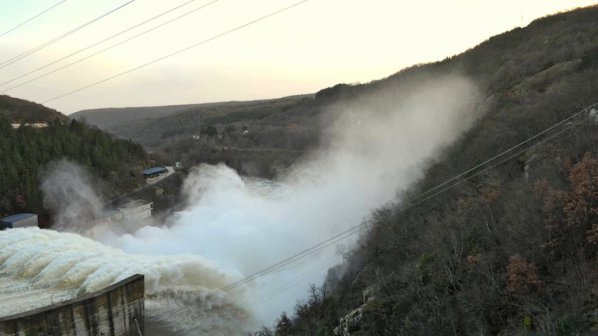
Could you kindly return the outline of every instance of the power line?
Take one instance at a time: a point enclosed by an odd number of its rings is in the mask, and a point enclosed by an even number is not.
[[[416,201],[410,207],[414,206],[445,191],[465,182],[466,181],[481,174],[486,171],[495,167],[513,158],[518,155],[543,143],[551,139],[580,124],[586,120],[584,119],[575,123],[574,123],[550,136],[513,154],[502,160],[474,174],[469,176],[465,179],[451,185],[431,195],[421,198],[422,194],[415,198]],[[586,113],[592,108],[598,106],[598,102],[594,104],[590,105],[542,131],[513,147],[497,155],[490,159],[484,162],[488,163],[496,158],[505,154],[536,138],[540,135],[545,133],[554,128],[567,122],[581,114]],[[445,185],[449,182],[463,176],[468,173],[474,170],[473,168],[465,172],[458,175],[425,192],[427,193],[431,190],[436,190],[441,186]],[[478,164],[475,168],[481,167]]]
[[[196,43],[189,46],[153,60],[138,66],[96,82],[54,97],[40,103],[43,104],[84,90],[106,82],[130,73],[150,65],[184,52],[217,39],[267,19],[309,1],[310,0],[302,0],[291,5],[275,11],[246,23]]]
[[[150,22],[189,4],[197,0],[190,0],[158,14],[150,18],[112,35],[97,42],[89,45],[72,53],[28,72],[17,77],[11,79],[0,84],[2,86],[22,78],[39,71],[66,59],[81,53],[103,43]],[[157,26],[143,32],[123,41],[119,42],[99,51],[59,68],[7,89],[2,92],[8,91],[47,76],[65,68],[69,67],[124,43],[132,40],[165,25],[172,22],[214,3],[219,0],[216,0],[186,13]]]
[[[337,259],[337,256],[333,256],[333,257],[326,260],[315,267],[308,271],[303,273],[302,276],[298,277],[291,282],[275,289],[271,291],[265,295],[259,298],[253,303],[249,302],[243,306],[247,308],[251,308],[260,304],[287,291],[288,290],[306,280],[311,276],[315,274],[325,268],[329,266],[333,261]]]
[[[264,276],[292,263],[304,258],[325,248],[326,247],[351,236],[359,231],[363,228],[364,224],[358,224],[319,243],[292,256],[241,279],[219,289],[218,292],[226,292],[243,285],[251,281]],[[519,155],[524,152],[550,140],[560,135],[585,121],[585,119],[575,123],[540,141],[515,153],[508,157],[468,177],[418,201],[402,209],[404,211],[412,208],[427,200],[459,185],[477,176],[482,173],[499,165]],[[597,102],[573,114],[566,119],[562,120],[547,129],[552,129],[558,125],[560,125],[574,117],[586,112],[591,108],[598,105]],[[537,134],[529,138],[526,142],[537,137],[540,134],[546,133],[546,129]],[[447,180],[439,185],[447,185]],[[462,173],[457,176],[462,176],[466,173]]]
[[[435,193],[413,203],[407,209],[415,206],[435,196],[461,184],[481,174],[486,171],[495,167],[539,145],[558,136],[567,131],[580,124],[585,121],[581,121],[567,127],[548,137],[543,139],[540,141],[511,155],[504,159],[474,174],[469,176],[465,179],[459,181]]]
[[[117,7],[87,22],[69,31],[38,46],[1,63],[0,64],[0,69],[2,69],[48,46],[53,44],[66,37],[104,18],[117,11],[134,2],[136,0],[129,0],[128,2]]]
[[[328,239],[300,252],[285,259],[249,275],[244,278],[229,284],[219,289],[220,292],[225,292],[233,289],[253,280],[264,276],[280,269],[294,262],[319,251],[333,244],[350,237],[361,229],[361,225],[357,225],[335,235]]]
[[[563,124],[574,118],[580,114],[588,110],[596,104],[587,107],[583,110],[579,111],[542,131],[512,147],[473,167],[432,188],[431,188],[420,194],[415,198],[421,198],[430,193],[455,180],[463,176],[468,174],[484,165],[497,159],[511,151],[538,137]]]
[[[46,9],[32,17],[5,32],[1,34],[0,33],[0,38],[14,31],[30,22],[57,7],[63,3],[67,0],[63,0]]]

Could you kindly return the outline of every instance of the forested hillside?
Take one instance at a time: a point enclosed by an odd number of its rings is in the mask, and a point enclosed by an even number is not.
[[[42,121],[51,121],[56,119],[65,120],[69,118],[57,111],[36,103],[4,95],[0,95],[0,114],[4,114],[9,118],[11,122],[20,123],[34,123]]]
[[[79,120],[84,119],[86,123],[97,126],[102,129],[111,129],[116,126],[121,125],[125,125],[131,122],[139,121],[163,117],[175,113],[187,110],[202,104],[193,104],[191,105],[154,106],[146,107],[106,108],[83,110],[74,113],[70,115],[71,118]]]
[[[148,150],[168,161],[180,161],[186,166],[191,166],[201,163],[216,163],[223,162],[245,175],[256,175],[264,177],[274,177],[278,171],[289,166],[311,148],[318,144],[320,131],[319,120],[323,105],[313,99],[313,95],[301,95],[276,99],[241,102],[227,102],[190,105],[94,110],[81,111],[73,115],[125,139],[132,139],[141,144]],[[125,118],[137,118],[125,123],[113,123],[107,125],[105,121],[118,111],[125,116],[115,116],[114,120]],[[142,111],[150,111],[144,118],[134,116],[140,116]]]
[[[401,195],[401,202],[378,209],[366,222],[358,245],[347,253],[343,274],[331,270],[325,286],[312,290],[309,300],[299,303],[294,312],[283,313],[275,326],[257,333],[264,335],[597,335],[598,330],[598,124],[587,110],[566,121],[569,116],[598,101],[598,6],[536,20],[527,27],[499,35],[462,54],[437,63],[417,66],[371,84],[354,86],[341,85],[319,92],[315,99],[326,100],[332,106],[336,103],[351,104],[363,94],[385,87],[407,89],[413,78],[454,73],[464,74],[474,80],[487,98],[483,104],[484,116],[443,155],[410,190]],[[487,163],[488,159],[518,144],[515,149]]]
[[[119,140],[100,130],[89,127],[75,120],[71,120],[59,113],[37,104],[19,100],[18,110],[10,109],[16,105],[5,104],[15,99],[3,95],[0,102],[5,108],[0,115],[0,188],[0,216],[25,211],[47,215],[40,190],[40,179],[48,162],[61,159],[68,159],[86,166],[93,174],[107,183],[105,190],[107,197],[118,195],[122,191],[129,190],[143,182],[141,171],[147,161],[147,155],[141,146],[129,141]],[[14,130],[10,123],[19,120],[30,121],[30,116],[34,116],[35,121],[49,121],[47,128],[35,128],[24,125]],[[54,117],[49,120],[45,117]]]

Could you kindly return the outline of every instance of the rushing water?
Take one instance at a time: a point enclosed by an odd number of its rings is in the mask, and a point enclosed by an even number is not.
[[[137,273],[145,274],[146,298],[146,308],[149,316],[161,316],[173,325],[184,325],[187,330],[197,329],[206,332],[217,330],[223,333],[223,321],[230,326],[231,330],[239,330],[249,317],[233,303],[235,298],[218,292],[217,289],[239,278],[239,274],[222,272],[201,257],[189,255],[175,256],[148,256],[130,255],[118,249],[106,246],[95,241],[78,235],[34,228],[25,228],[0,231],[0,297],[2,301],[0,316],[11,315],[71,299],[83,294],[94,292]]]

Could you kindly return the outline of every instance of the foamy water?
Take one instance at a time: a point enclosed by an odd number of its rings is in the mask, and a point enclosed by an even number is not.
[[[146,256],[132,255],[75,234],[31,228],[5,230],[0,232],[0,297],[3,303],[0,307],[0,316],[7,316],[71,299],[83,294],[95,292],[137,273],[145,274],[146,306],[149,317],[167,314],[170,323],[183,325],[188,329],[196,328],[205,332],[215,331],[222,332],[222,320],[239,330],[249,317],[239,308],[234,305],[234,297],[217,292],[219,288],[240,278],[240,273],[221,271],[202,257],[189,255],[167,256]]]

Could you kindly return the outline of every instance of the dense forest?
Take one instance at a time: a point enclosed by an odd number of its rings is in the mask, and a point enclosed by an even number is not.
[[[145,151],[141,146],[130,141],[116,139],[103,131],[85,125],[75,120],[71,120],[57,112],[52,112],[60,115],[50,120],[47,128],[36,128],[24,125],[15,129],[10,125],[17,120],[28,120],[36,111],[28,110],[27,106],[33,106],[43,111],[44,108],[32,103],[20,103],[21,110],[10,113],[0,113],[0,185],[0,216],[24,211],[38,213],[47,219],[47,212],[43,204],[43,196],[40,190],[40,179],[47,164],[53,160],[68,159],[87,167],[93,175],[104,181],[106,196],[115,196],[124,191],[132,189],[143,182],[141,171],[148,160]],[[37,121],[45,121],[44,116],[37,113],[33,118]],[[1,103],[14,98],[2,96]],[[29,117],[19,118],[22,114]]]
[[[265,328],[256,334],[264,335],[597,335],[598,328],[598,125],[586,110],[573,118],[560,122],[598,101],[598,6],[536,20],[527,27],[499,35],[460,55],[435,63],[413,67],[380,81],[362,85],[339,85],[319,92],[316,98],[333,104],[341,100],[351,103],[353,98],[386,86],[405,87],[412,79],[427,75],[461,73],[474,79],[486,97],[483,117],[428,169],[425,176],[401,196],[401,202],[377,209],[364,224],[364,230],[356,247],[346,254],[343,274],[330,270],[326,285],[311,289],[308,301],[298,303],[294,312],[283,313],[272,328]],[[486,164],[488,158],[519,144],[516,149]]]

